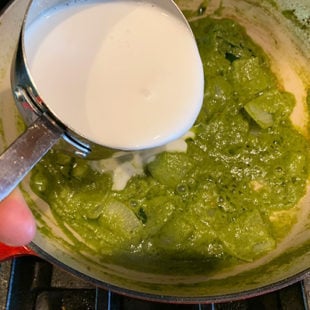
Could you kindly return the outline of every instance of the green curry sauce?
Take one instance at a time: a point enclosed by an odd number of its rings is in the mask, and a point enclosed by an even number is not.
[[[192,130],[194,134],[186,140],[187,152],[162,152],[144,166],[143,172],[132,176],[122,190],[113,190],[113,178],[109,172],[101,172],[93,168],[93,163],[72,157],[53,150],[34,168],[31,179],[31,185],[34,191],[48,203],[59,224],[73,241],[77,251],[84,251],[102,258],[136,267],[142,262],[145,269],[156,270],[156,266],[165,265],[168,270],[183,268],[181,262],[204,261],[210,269],[245,261],[252,261],[274,249],[279,241],[287,234],[296,221],[297,203],[304,196],[309,175],[309,141],[291,124],[290,115],[295,105],[295,99],[293,95],[284,91],[270,68],[269,60],[262,50],[247,35],[244,29],[235,22],[227,19],[217,20],[206,17],[191,23],[196,37],[204,65],[205,77],[205,98],[203,108]],[[77,231],[81,238],[76,238],[72,231]]]

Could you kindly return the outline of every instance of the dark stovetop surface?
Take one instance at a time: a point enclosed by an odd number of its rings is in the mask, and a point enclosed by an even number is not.
[[[302,281],[275,292],[244,300],[234,302],[218,304],[174,305],[176,304],[163,304],[140,300],[119,295],[94,286],[86,282],[71,275],[43,260],[35,257],[20,257],[8,262],[0,264],[0,310],[55,310],[94,310],[98,309],[119,310],[179,310],[238,310],[275,310],[279,309],[284,310],[310,310],[310,275]]]

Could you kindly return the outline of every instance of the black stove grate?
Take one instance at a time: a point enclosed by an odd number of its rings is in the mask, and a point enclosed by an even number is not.
[[[99,309],[114,310],[169,310],[232,310],[274,310],[278,309],[285,310],[309,310],[308,305],[304,282],[300,282],[278,291],[246,300],[234,302],[218,304],[200,304],[194,305],[164,304],[130,298],[95,287],[79,279],[72,276],[47,262],[39,258],[33,257],[20,257],[12,260],[7,288],[7,292],[1,291],[1,298],[6,297],[5,310],[85,310],[95,310]]]

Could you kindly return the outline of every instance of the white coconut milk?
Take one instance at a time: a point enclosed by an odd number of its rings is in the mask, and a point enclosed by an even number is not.
[[[57,118],[77,133],[99,144],[120,149],[139,149],[157,146],[175,139],[184,134],[192,125],[201,107],[203,96],[203,69],[198,50],[191,32],[184,23],[163,9],[152,4],[141,1],[119,0],[93,1],[73,2],[69,5],[53,9],[36,19],[25,31],[25,50],[32,77],[41,97]]]

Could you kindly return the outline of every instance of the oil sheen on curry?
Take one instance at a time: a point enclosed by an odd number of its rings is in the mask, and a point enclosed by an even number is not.
[[[204,65],[205,79],[204,105],[194,126],[184,138],[160,148],[146,152],[118,154],[109,159],[92,162],[74,158],[53,150],[34,168],[31,179],[31,186],[38,195],[48,203],[59,225],[74,245],[76,251],[101,258],[105,262],[111,261],[131,267],[144,265],[144,269],[154,271],[166,268],[166,272],[174,272],[188,264],[192,269],[196,263],[212,271],[244,262],[250,262],[273,250],[288,233],[296,222],[297,204],[305,194],[309,173],[309,139],[293,126],[290,117],[296,102],[293,94],[286,92],[271,69],[269,60],[262,49],[254,43],[243,28],[232,20],[204,17],[191,23]]]

